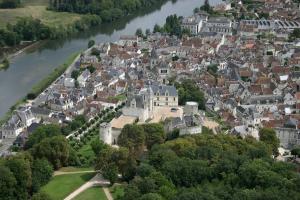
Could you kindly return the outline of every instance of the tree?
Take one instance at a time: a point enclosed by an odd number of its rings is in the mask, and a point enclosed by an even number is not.
[[[164,198],[160,195],[156,193],[150,193],[146,194],[140,197],[139,200],[164,200]]]
[[[120,146],[127,147],[131,153],[137,156],[141,155],[141,154],[144,149],[145,137],[145,133],[142,127],[135,124],[129,125],[130,124],[126,125],[125,125],[120,134],[118,139],[118,143]]]
[[[43,192],[37,192],[39,193],[35,193],[32,197],[31,200],[52,200],[50,196]]]
[[[156,23],[153,30],[153,34],[154,33],[162,32],[162,28],[157,24]]]
[[[296,157],[299,157],[300,155],[300,147],[295,147],[297,148],[293,148],[291,151],[291,154]]]
[[[273,129],[267,128],[262,128],[259,132],[260,141],[262,141],[268,145],[269,145],[272,150],[272,151],[274,155],[278,155],[278,150],[280,143],[279,139],[277,138],[276,133]]]
[[[92,141],[91,144],[92,149],[96,156],[99,156],[101,151],[106,148],[108,147],[103,143],[103,141],[98,140],[100,139],[96,139]]]
[[[76,81],[78,77],[79,77],[80,73],[80,71],[78,70],[73,70],[71,73],[71,78],[75,79]]]
[[[99,52],[101,51],[96,48],[92,48],[91,51],[91,55],[98,56],[99,56],[101,52]]]
[[[95,45],[95,41],[93,40],[89,40],[88,44],[88,48],[90,48]]]
[[[146,139],[146,144],[148,149],[152,149],[150,148],[155,144],[161,144],[165,141],[166,137],[166,134],[165,134],[163,125],[158,123],[153,123],[155,124],[144,124],[143,127],[145,133]]]
[[[44,139],[50,137],[62,135],[62,133],[60,128],[58,125],[50,124],[48,125],[43,125],[39,126],[32,134],[31,133],[26,143],[25,144],[25,149],[28,149],[33,147],[33,145],[37,144],[43,140]]]
[[[47,138],[43,140],[38,144],[33,147],[31,152],[32,152],[33,157],[38,159],[38,158],[42,159],[43,158],[47,159],[52,165],[54,169],[58,169],[63,166],[67,166],[68,164],[69,155],[70,151],[70,147],[65,137],[61,136],[56,136],[51,138]]]
[[[143,37],[143,32],[141,28],[138,28],[136,31],[135,35],[139,37]]]
[[[19,200],[28,199],[32,181],[31,171],[30,164],[29,160],[22,156],[17,156],[9,158],[5,163],[5,166],[7,166],[13,175],[16,181],[15,193],[14,194],[14,199]]]
[[[210,5],[209,0],[205,0],[204,3],[200,8],[200,10],[206,11],[207,13],[211,14],[213,11],[212,7]]]
[[[8,167],[4,166],[5,165],[0,164],[0,199],[14,200],[17,187],[17,182],[13,174]]]
[[[47,160],[43,159],[38,159],[33,162],[32,171],[32,187],[34,192],[35,192],[39,191],[40,187],[46,184],[51,178],[53,173],[53,169],[49,162]]]
[[[116,165],[115,164],[111,164],[106,166],[105,166],[103,170],[102,174],[104,178],[109,180],[111,185],[113,185],[116,181],[118,178],[118,169]]]

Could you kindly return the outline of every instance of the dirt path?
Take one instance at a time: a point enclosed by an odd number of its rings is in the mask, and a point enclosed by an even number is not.
[[[110,182],[106,180],[99,174],[97,174],[90,180],[74,191],[63,200],[71,200],[79,194],[85,190],[91,187],[96,186],[106,186],[110,184]],[[112,200],[114,199],[109,199],[107,196],[108,200]]]
[[[107,187],[103,187],[103,190],[107,198],[107,200],[113,200],[113,198],[108,188]]]
[[[67,174],[71,174],[86,173],[91,173],[96,171],[93,170],[89,170],[87,171],[78,171],[70,172],[56,171],[53,173],[53,176],[55,176]]]

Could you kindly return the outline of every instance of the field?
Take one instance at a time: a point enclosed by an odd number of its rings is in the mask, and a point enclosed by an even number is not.
[[[28,0],[24,2],[23,7],[15,9],[0,9],[0,28],[5,27],[7,23],[15,24],[19,17],[31,17],[39,19],[44,23],[50,26],[65,25],[71,24],[75,21],[79,19],[80,19],[81,15],[77,14],[61,12],[55,12],[47,10],[48,0]]]
[[[41,190],[47,194],[54,200],[61,200],[63,199],[90,179],[96,174],[94,173],[79,173],[75,174],[61,175],[53,177],[51,181],[41,189]]]
[[[91,188],[90,188],[84,191],[74,198],[73,200],[107,200],[107,199],[103,190],[101,187],[93,187]]]

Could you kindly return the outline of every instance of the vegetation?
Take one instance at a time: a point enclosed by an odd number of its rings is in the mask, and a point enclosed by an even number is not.
[[[4,58],[2,62],[1,64],[0,62],[0,70],[3,69],[7,69],[8,68],[10,64],[8,59],[6,58]]]
[[[183,83],[175,83],[176,88],[178,92],[179,100],[179,104],[182,105],[186,105],[184,104],[188,101],[194,101],[198,103],[200,109],[204,110],[205,108],[205,102],[204,95],[199,89],[194,81],[190,80],[185,80],[181,82]]]
[[[0,199],[17,200],[29,199],[30,195],[38,190],[42,186],[51,178],[53,170],[51,165],[44,159],[40,160],[36,159],[27,152],[11,157],[4,159],[0,158]]]
[[[95,187],[90,188],[84,191],[74,198],[74,200],[105,200],[107,199],[105,194],[102,188],[98,187],[95,186]]]
[[[124,194],[124,192],[125,186],[123,185],[116,184],[114,185],[113,186],[109,188],[111,195],[112,193],[113,199],[117,199],[123,196]]]
[[[0,8],[6,8],[4,9],[9,8],[16,8],[21,6],[21,1],[19,0],[1,0],[0,3]]]
[[[75,173],[77,174],[73,174],[54,176],[52,179],[48,184],[43,187],[42,187],[41,191],[45,193],[50,196],[52,200],[59,200],[63,199],[76,189],[92,178],[95,174],[96,173]]]
[[[134,0],[118,1],[120,0],[101,1],[97,0],[93,1],[88,1],[74,0],[72,1],[50,1],[50,9],[58,11],[70,12],[81,13],[97,14],[97,15],[101,16],[102,20],[106,22],[110,22],[132,13],[140,9],[148,7],[164,2],[164,0],[150,0],[152,1],[144,0]]]
[[[298,187],[300,179],[295,170],[295,166],[287,163],[277,162],[270,158],[272,151],[272,147],[267,143],[257,141],[253,138],[240,139],[234,136],[226,135],[201,134],[201,135],[188,136],[169,141],[163,144],[154,146],[136,169],[134,177],[125,189],[125,195],[118,199],[124,200],[135,199],[141,200],[144,199],[160,199],[191,200],[206,199],[210,200],[223,199],[298,199],[299,193]]]
[[[290,42],[295,41],[295,40],[300,38],[300,29],[294,29],[290,34],[289,36],[289,40]]]

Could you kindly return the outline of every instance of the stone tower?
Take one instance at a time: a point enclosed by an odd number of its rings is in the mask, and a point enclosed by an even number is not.
[[[111,145],[112,143],[112,128],[110,123],[109,123],[104,122],[100,124],[100,131],[99,129],[100,140],[101,140],[105,143]]]

